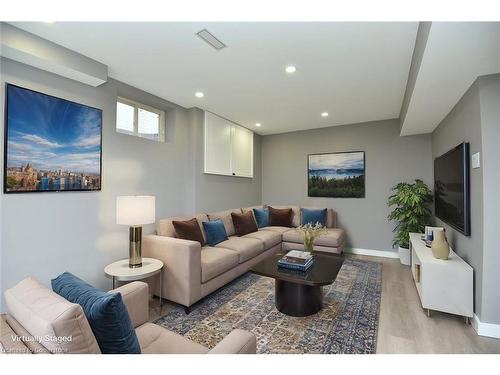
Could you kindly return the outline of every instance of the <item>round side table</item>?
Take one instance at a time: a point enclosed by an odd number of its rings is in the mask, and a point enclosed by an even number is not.
[[[108,265],[104,268],[104,272],[107,277],[112,279],[112,288],[116,289],[116,281],[134,281],[141,280],[159,274],[160,279],[159,296],[159,301],[160,315],[162,308],[162,287],[163,269],[164,265],[162,261],[152,258],[142,258],[142,266],[137,268],[130,268],[128,259],[121,260]]]

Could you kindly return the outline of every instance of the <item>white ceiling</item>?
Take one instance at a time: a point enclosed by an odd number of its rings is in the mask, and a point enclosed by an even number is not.
[[[452,109],[478,76],[496,73],[500,73],[500,22],[433,22],[430,30],[415,86],[401,130],[401,135],[408,135],[432,132]]]
[[[216,113],[263,134],[269,134],[399,117],[417,31],[417,23],[171,23],[37,23],[15,22],[16,26],[90,57],[109,66],[109,76],[186,107],[196,106]],[[229,47],[217,52],[194,35],[205,27]],[[294,64],[298,71],[292,75],[285,74],[284,69],[287,64]],[[206,96],[202,99],[194,98],[195,91],[202,91]],[[321,118],[321,112],[329,112],[329,117]],[[259,129],[253,125],[258,122],[263,124]]]

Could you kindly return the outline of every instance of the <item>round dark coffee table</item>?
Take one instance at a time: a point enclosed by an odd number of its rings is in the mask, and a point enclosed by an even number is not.
[[[287,315],[297,317],[302,317],[314,314],[321,310],[323,306],[323,295],[322,286],[332,284],[341,268],[345,258],[341,255],[319,252],[314,252],[314,263],[306,272],[285,269],[277,266],[277,261],[284,256],[286,252],[280,252],[267,258],[252,268],[252,272],[262,276],[271,277],[275,279],[275,304],[278,310]]]

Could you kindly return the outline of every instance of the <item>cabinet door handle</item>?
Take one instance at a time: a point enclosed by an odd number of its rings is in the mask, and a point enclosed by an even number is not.
[[[419,271],[421,271],[420,266],[419,264],[415,264],[415,278],[417,283],[421,282],[420,281],[421,276],[421,272]]]
[[[233,171],[232,175],[235,176],[236,175]]]

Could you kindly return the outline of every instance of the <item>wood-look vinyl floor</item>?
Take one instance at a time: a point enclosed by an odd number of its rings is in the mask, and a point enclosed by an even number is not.
[[[419,353],[423,354],[446,353],[472,354],[477,353],[500,353],[500,339],[496,339],[478,336],[471,325],[465,325],[463,317],[437,312],[433,312],[430,319],[422,308],[414,285],[409,267],[401,265],[398,259],[394,259],[352,255],[347,255],[360,259],[380,262],[382,266],[382,290],[378,333],[377,354],[389,354],[393,353],[410,354]],[[151,320],[155,320],[159,315],[158,298],[150,300],[150,308]],[[162,315],[172,310],[174,305],[165,301],[163,304]]]

